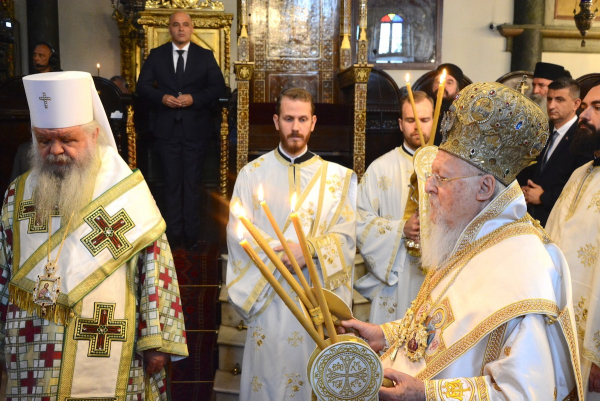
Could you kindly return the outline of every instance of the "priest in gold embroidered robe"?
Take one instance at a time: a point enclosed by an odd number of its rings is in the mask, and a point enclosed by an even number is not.
[[[295,400],[311,400],[311,390],[306,373],[308,358],[315,348],[315,344],[272,288],[265,280],[240,246],[236,230],[239,220],[234,212],[237,203],[276,252],[282,249],[275,233],[257,198],[259,186],[263,187],[265,200],[289,244],[306,278],[310,282],[294,228],[289,217],[291,210],[290,199],[294,193],[299,197],[294,209],[298,214],[324,288],[334,291],[350,306],[352,292],[351,287],[355,253],[355,226],[356,176],[352,171],[336,164],[325,161],[308,150],[307,143],[316,122],[310,94],[304,90],[293,88],[285,91],[280,95],[274,121],[280,136],[280,144],[277,149],[262,156],[245,166],[238,175],[230,204],[230,219],[227,227],[228,249],[227,286],[229,301],[248,322],[248,330],[244,351],[240,392],[240,401],[278,401],[291,397]],[[296,295],[247,232],[245,237],[295,300]],[[282,254],[282,259],[289,267],[289,260]]]
[[[0,340],[2,365],[7,368],[8,383],[5,389],[7,400],[166,400],[170,398],[165,366],[169,358],[176,360],[188,356],[182,308],[172,256],[164,233],[165,224],[139,170],[133,173],[117,152],[113,136],[90,74],[79,72],[59,72],[29,76],[23,79],[32,119],[33,149],[31,153],[34,168],[11,183],[3,201],[0,225]]]
[[[582,375],[585,388],[593,393],[587,394],[585,400],[600,400],[600,311],[600,259],[598,255],[600,244],[600,113],[597,109],[600,99],[600,85],[590,89],[582,103],[583,111],[580,115],[578,129],[573,140],[571,151],[588,157],[593,156],[595,160],[575,170],[566,185],[551,213],[546,227],[549,235],[555,241],[564,254],[569,264],[573,290],[573,297],[577,334],[581,357]]]
[[[538,106],[518,92],[498,83],[479,83],[470,85],[460,92],[442,123],[444,140],[439,149],[426,148],[419,152],[437,152],[429,171],[417,171],[417,177],[427,177],[425,188],[429,201],[427,243],[434,245],[423,247],[422,261],[430,270],[418,295],[402,320],[378,326],[354,320],[343,322],[343,326],[356,328],[375,351],[386,350],[381,359],[385,368],[384,375],[395,382],[394,388],[380,388],[380,400],[402,399],[421,400],[558,400],[583,398],[583,384],[581,378],[572,304],[569,270],[563,255],[541,227],[527,214],[524,196],[514,177],[521,169],[531,163],[543,148],[548,137],[548,125]]]
[[[409,240],[419,242],[419,219],[417,211],[406,217],[405,212],[410,191],[410,179],[413,172],[413,155],[421,144],[413,110],[407,96],[400,100],[402,116],[399,120],[399,125],[404,138],[403,145],[394,149],[375,160],[368,168],[358,187],[357,212],[357,245],[368,269],[368,273],[356,281],[354,288],[371,301],[369,322],[379,324],[401,318],[416,296],[424,278],[420,268],[420,258],[409,254],[405,242]],[[416,91],[414,95],[416,109],[424,139],[428,142],[433,122],[433,102],[424,92]]]

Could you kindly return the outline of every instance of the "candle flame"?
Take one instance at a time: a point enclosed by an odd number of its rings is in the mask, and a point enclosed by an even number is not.
[[[241,220],[238,224],[236,231],[238,237],[240,241],[243,240],[243,226],[241,222]]]
[[[291,211],[293,212],[295,211],[295,207],[297,202],[297,196],[295,192],[292,197],[290,202],[291,204]]]
[[[264,193],[263,188],[261,183],[259,186],[259,188],[257,194],[259,202],[262,202],[264,199]]]
[[[100,64],[98,62],[97,67],[98,68],[100,68]]]
[[[243,208],[239,203],[240,202],[236,202],[233,207],[233,212],[236,216],[241,217],[245,216],[245,212]]]
[[[410,81],[410,76],[408,72],[405,77],[407,83],[411,82]]]
[[[443,72],[440,77],[440,84],[441,84],[445,81],[446,75],[446,69],[443,69]]]

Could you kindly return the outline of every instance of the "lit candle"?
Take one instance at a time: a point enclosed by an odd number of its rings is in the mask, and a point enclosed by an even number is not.
[[[359,28],[364,29],[367,27],[367,18],[366,1],[362,1],[360,5],[359,20]]]
[[[245,251],[264,277],[286,305],[299,322],[305,329],[320,349],[324,349],[328,346],[323,339],[319,335],[313,326],[311,321],[306,318],[300,309],[291,298],[291,297],[272,274],[264,263],[252,248],[246,239],[241,239],[243,238],[241,225],[238,225],[238,236],[241,240],[239,244]]]
[[[408,94],[409,100],[412,107],[413,112],[420,141],[420,147],[424,147],[425,145],[424,137],[421,129],[420,122],[417,111],[410,82],[410,77],[408,72],[406,75],[406,83]]]
[[[99,78],[100,74],[100,65],[98,62],[97,67],[97,75]]]
[[[446,75],[446,69],[444,69],[440,77],[440,84],[438,90],[436,106],[434,116],[432,130],[429,141],[428,145],[432,145],[434,141],[437,129],[438,122],[445,89],[446,79],[445,81]]]
[[[244,210],[238,202],[234,207],[234,213],[236,213],[241,222],[245,227],[268,257],[275,266],[282,276],[288,283],[300,298],[301,302],[305,304],[309,309],[313,309],[313,305],[308,298],[305,292],[291,274],[260,233],[244,214]]]
[[[317,299],[323,315],[326,327],[332,343],[333,344],[338,342],[337,333],[336,333],[332,318],[324,295],[319,276],[313,262],[311,253],[309,251],[305,235],[297,213],[295,210],[296,199],[296,195],[294,192],[291,203],[292,211],[293,212],[290,216],[297,234],[298,240],[302,250],[305,260],[315,291]]]
[[[268,206],[264,197],[264,191],[261,183],[259,187],[257,194],[260,204],[272,226],[294,270],[300,281],[300,282],[310,301],[307,305],[308,309],[312,309],[319,304],[318,303],[311,290],[309,285],[300,268],[286,240]]]

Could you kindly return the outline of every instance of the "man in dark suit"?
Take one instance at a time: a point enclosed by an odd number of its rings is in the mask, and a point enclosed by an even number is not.
[[[562,77],[549,84],[547,95],[547,109],[550,122],[550,129],[551,135],[545,148],[537,159],[532,178],[527,180],[527,184],[522,187],[528,207],[528,212],[544,226],[553,207],[573,171],[591,159],[573,154],[569,149],[572,140],[577,127],[577,111],[581,103],[579,86],[577,82],[570,78]]]
[[[196,246],[200,227],[199,214],[199,192],[198,187],[204,160],[204,154],[212,133],[213,125],[210,107],[225,90],[224,78],[212,52],[191,42],[193,24],[190,16],[184,12],[176,12],[170,16],[169,27],[172,41],[152,50],[142,67],[137,86],[137,93],[155,108],[156,119],[154,123],[153,133],[156,139],[156,148],[161,160],[165,179],[166,201],[165,216],[168,238],[177,246],[185,242],[186,248],[193,250]]]

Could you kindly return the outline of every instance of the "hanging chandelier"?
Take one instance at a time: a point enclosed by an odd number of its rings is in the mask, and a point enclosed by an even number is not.
[[[591,11],[592,5],[592,0],[581,0],[580,5],[580,10],[578,14],[575,7],[573,11],[575,23],[577,28],[581,32],[582,38],[581,47],[585,47],[585,36],[587,32],[591,27],[594,21],[596,14],[598,11],[597,7],[593,12]]]

